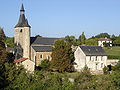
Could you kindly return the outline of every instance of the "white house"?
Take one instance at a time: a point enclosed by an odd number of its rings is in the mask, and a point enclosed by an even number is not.
[[[23,65],[26,70],[32,73],[35,69],[35,63],[27,58],[22,58],[14,60],[14,64],[15,62],[17,66],[18,65],[19,67],[19,65]]]
[[[104,43],[108,43],[110,47],[111,45],[112,47],[112,40],[111,40],[106,37],[107,38],[100,38],[98,41],[98,46],[104,47]]]
[[[97,46],[78,46],[78,47],[74,53],[75,61],[76,66],[75,64],[74,66],[76,70],[77,71],[81,71],[85,66],[86,64],[87,66],[90,70],[91,72],[102,71],[105,66],[106,66],[107,56],[105,52],[102,48],[103,47]]]

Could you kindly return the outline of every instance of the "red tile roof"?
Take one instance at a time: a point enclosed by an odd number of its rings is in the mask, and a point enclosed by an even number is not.
[[[15,63],[23,62],[24,61],[28,59],[29,58],[22,58],[14,60]]]
[[[99,41],[113,41],[107,38],[100,38]]]

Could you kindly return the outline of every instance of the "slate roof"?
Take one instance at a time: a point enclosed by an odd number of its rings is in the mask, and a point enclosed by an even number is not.
[[[21,11],[25,11],[24,8],[23,3],[20,10]]]
[[[51,52],[52,51],[52,47],[50,46],[32,46],[33,49],[37,52]]]
[[[44,45],[53,45],[54,44],[56,40],[60,40],[62,38],[53,38],[41,37],[32,37],[30,38],[30,42],[31,44]]]
[[[103,49],[102,47],[98,46],[80,46],[80,47],[87,57],[88,56],[107,56],[107,55]]]
[[[32,27],[28,24],[28,20],[25,18],[24,11],[25,11],[24,8],[23,4],[22,4],[20,12],[21,12],[18,23],[15,27]]]

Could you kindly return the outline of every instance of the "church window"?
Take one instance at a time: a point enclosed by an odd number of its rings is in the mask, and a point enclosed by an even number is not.
[[[22,29],[19,31],[22,32]]]
[[[40,55],[40,59],[44,58],[43,57],[43,55]]]

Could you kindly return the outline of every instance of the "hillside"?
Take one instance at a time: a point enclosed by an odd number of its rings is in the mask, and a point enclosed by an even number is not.
[[[105,52],[108,54],[108,59],[120,59],[120,47],[104,47]]]

